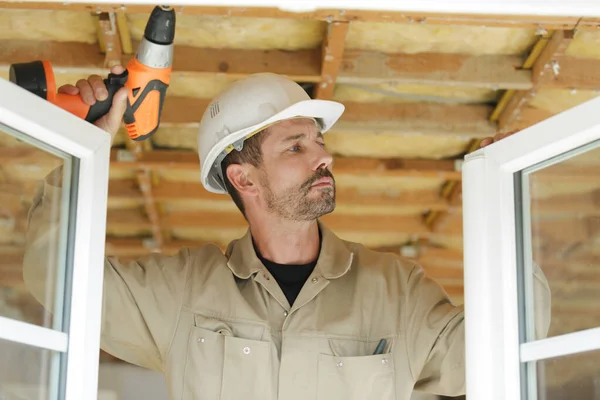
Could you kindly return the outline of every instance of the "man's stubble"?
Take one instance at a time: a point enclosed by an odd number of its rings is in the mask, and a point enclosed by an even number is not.
[[[336,201],[335,190],[335,181],[331,172],[327,169],[321,169],[297,188],[286,190],[282,193],[275,194],[269,184],[265,171],[261,175],[262,185],[265,189],[265,198],[269,211],[285,219],[293,221],[311,221],[332,212],[335,208]],[[330,177],[334,182],[333,186],[321,188],[311,188],[311,185],[318,180],[325,177]],[[310,191],[319,191],[318,196],[311,195]]]

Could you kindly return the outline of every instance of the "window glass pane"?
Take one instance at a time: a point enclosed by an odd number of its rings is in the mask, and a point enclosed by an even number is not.
[[[549,400],[600,400],[600,351],[594,351],[565,356],[552,359],[548,359],[535,362],[537,373],[537,398]]]
[[[61,354],[48,350],[24,345],[3,340],[0,340],[0,399],[37,400],[54,398],[59,391],[59,374]]]
[[[65,332],[65,312],[69,276],[65,267],[69,248],[67,239],[70,208],[71,173],[73,162],[70,156],[51,148],[5,126],[0,123],[0,316],[34,324]],[[56,176],[62,178],[63,183],[62,194],[55,199],[47,199],[45,205],[50,212],[51,217],[46,228],[47,246],[43,247],[31,243],[27,244],[28,220],[28,212],[35,199],[36,186],[53,170],[57,172]],[[37,268],[30,273],[24,275],[23,266],[26,245],[33,249],[30,253],[33,257],[28,257]],[[31,278],[32,286],[25,286],[25,278]],[[41,302],[48,305],[48,312],[41,306]]]
[[[600,326],[600,241],[600,142],[596,142],[526,171],[522,174],[521,186],[523,202],[523,258],[526,263],[532,260],[540,266],[548,281],[551,292],[551,324],[548,333],[549,337]],[[532,304],[532,278],[529,274],[524,281],[525,296],[521,299],[522,309],[526,311],[525,320],[529,320],[527,342],[534,339],[531,327],[534,320],[534,308]],[[526,271],[533,267],[526,265]]]

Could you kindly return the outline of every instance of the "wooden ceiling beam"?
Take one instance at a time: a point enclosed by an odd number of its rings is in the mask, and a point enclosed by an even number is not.
[[[189,76],[226,76],[234,80],[254,73],[271,72],[286,75],[299,82],[318,83],[335,82],[353,85],[373,85],[393,82],[395,84],[469,87],[493,89],[527,90],[533,88],[532,71],[521,67],[521,57],[508,55],[482,55],[478,56],[457,54],[429,53],[412,54],[396,53],[389,54],[356,49],[344,50],[343,46],[349,23],[334,22],[328,40],[324,45],[323,50],[315,49],[291,51],[200,48],[179,44],[174,47],[173,77],[176,81],[178,74]],[[39,59],[49,60],[59,73],[92,74],[107,74],[108,70],[105,58],[112,64],[119,60],[123,66],[133,57],[132,51],[139,43],[131,40],[126,24],[122,23],[123,14],[119,13],[112,19],[99,16],[99,30],[110,33],[114,23],[119,34],[115,37],[105,34],[99,43],[102,52],[98,52],[98,45],[76,42],[66,42],[0,39],[0,68],[4,68],[11,64]],[[570,88],[591,89],[598,88],[600,80],[600,60],[561,55],[557,60],[562,67],[560,75],[547,84],[554,88]],[[110,53],[104,54],[108,42],[113,43]]]
[[[546,80],[543,84],[545,89],[568,89],[591,90],[600,90],[600,59],[594,58],[589,58],[575,57],[564,55],[556,55],[553,59],[558,67],[558,75],[552,74],[550,79]]]
[[[333,96],[337,78],[342,61],[346,42],[346,38],[349,27],[349,22],[332,21],[328,26],[327,34],[322,45],[322,57],[321,80],[316,86],[313,97],[324,100],[330,100]]]
[[[333,168],[336,174],[367,176],[412,177],[442,179],[462,179],[461,172],[455,169],[455,164],[453,160],[426,160],[416,159],[412,160],[392,159],[376,159],[353,157],[334,157]],[[114,148],[111,153],[111,168],[173,169],[199,171],[199,160],[196,152],[188,151],[155,150],[150,152],[142,153],[138,159],[132,159],[127,151]],[[0,156],[4,152],[0,151]]]
[[[371,207],[378,207],[378,214],[393,214],[402,214],[404,209],[413,214],[415,209],[425,210],[430,209],[443,210],[447,208],[446,204],[442,201],[432,191],[422,192],[410,192],[396,196],[381,194],[371,194],[361,193],[355,189],[346,189],[337,187],[336,194],[337,212],[344,213],[345,208],[358,208],[368,204]],[[200,182],[169,181],[162,180],[152,188],[153,200],[175,202],[182,200],[195,200],[203,202],[232,204],[229,196],[210,192],[205,189]],[[109,189],[108,193],[109,201],[127,201],[136,200],[143,205],[144,199],[135,181],[130,179],[109,180]]]
[[[354,10],[350,7],[342,9],[322,9],[305,12],[288,11],[273,7],[238,7],[216,6],[180,6],[172,4],[179,15],[193,15],[237,17],[303,19],[330,21],[358,21],[400,23],[414,23],[436,25],[456,25],[484,27],[501,27],[539,29],[566,29],[597,30],[600,23],[600,18],[594,18],[578,16],[505,15],[470,14],[397,11]],[[137,4],[96,4],[57,2],[46,2],[4,0],[0,2],[0,8],[9,8],[43,10],[64,10],[88,12],[107,12],[111,11],[127,13],[148,13],[153,9],[153,5]]]
[[[333,230],[339,232],[390,233],[404,233],[420,237],[425,237],[430,233],[418,216],[396,215],[358,215],[334,213],[321,217],[324,223]],[[178,211],[162,215],[160,222],[165,229],[183,228],[214,229],[247,229],[247,222],[239,212],[219,211]],[[107,216],[107,229],[117,231],[125,229],[151,230],[152,224],[139,209],[109,209]]]
[[[529,89],[532,85],[531,72],[518,68],[522,62],[521,58],[517,56],[495,55],[482,55],[478,56],[458,54],[428,53],[410,54],[398,53],[388,54],[354,49],[345,51],[341,70],[338,77],[338,83],[357,85],[367,85],[391,82],[395,84],[467,87],[484,88],[492,90],[507,89]]]
[[[187,75],[194,74],[202,76],[226,75],[231,78],[240,78],[254,73],[271,72],[288,76],[299,82],[319,82],[321,78],[321,55],[318,49],[290,51],[266,50],[222,49],[201,48],[179,44],[174,46],[173,63],[173,77],[180,73]],[[62,73],[75,73],[84,75],[94,73],[106,74],[109,70],[104,67],[104,54],[98,51],[98,45],[76,42],[36,41],[30,40],[13,40],[1,39],[0,44],[0,67],[4,68],[13,63],[27,62],[38,59],[44,59],[50,61],[54,67]],[[135,54],[122,54],[121,64],[126,65]],[[139,42],[133,40],[132,46],[136,50]]]
[[[462,174],[459,168],[460,164],[454,160],[402,159],[384,159],[334,156],[333,172],[338,175],[428,178],[439,180],[462,180]],[[138,169],[159,170],[163,169],[189,171],[199,171],[200,166],[197,153],[193,151],[165,150],[155,150],[144,152],[136,159],[129,150],[113,148],[111,152],[111,169]],[[41,153],[31,146],[0,147],[0,165],[34,165],[48,169],[48,174],[51,169],[60,165],[62,161],[49,154]],[[597,182],[597,168],[593,165],[537,171],[536,180],[540,182]]]
[[[120,26],[117,23],[117,18],[115,12],[107,12],[94,15],[94,19],[97,29],[98,43],[100,47],[100,51],[104,54],[104,59],[102,67],[106,69],[110,69],[115,65],[120,65],[124,54],[121,44]],[[127,29],[126,23],[123,27]],[[128,31],[124,34],[128,36]]]
[[[484,105],[448,105],[421,103],[367,103],[345,102],[345,112],[331,130],[336,132],[370,134],[395,134],[442,135],[446,134],[468,138],[492,136],[496,131],[495,124],[488,121],[488,117],[492,110],[492,106]],[[166,96],[161,123],[182,124],[198,124],[210,100],[188,97]]]
[[[526,104],[535,96],[537,91],[547,83],[553,81],[555,75],[561,74],[555,57],[562,56],[574,37],[574,30],[565,31],[559,30],[554,32],[534,63],[532,69],[532,73],[533,85],[531,89],[523,91],[517,91],[507,103],[505,107],[498,117],[498,125],[501,130],[509,130],[514,129],[514,123],[519,120],[521,111]]]

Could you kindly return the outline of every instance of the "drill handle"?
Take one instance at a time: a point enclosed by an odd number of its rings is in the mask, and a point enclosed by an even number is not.
[[[96,100],[96,101],[90,108],[85,118],[86,121],[93,123],[103,116],[107,114],[112,106],[113,99],[116,92],[124,86],[127,80],[128,73],[126,69],[122,74],[116,75],[111,73],[108,78],[104,80],[105,85],[108,92],[108,96],[105,100],[101,101]]]
[[[167,90],[169,85],[160,79],[151,79],[145,86],[134,89],[130,92],[130,101],[124,115],[124,122],[129,136],[132,140],[139,141],[147,139],[154,134],[158,130],[165,98]]]

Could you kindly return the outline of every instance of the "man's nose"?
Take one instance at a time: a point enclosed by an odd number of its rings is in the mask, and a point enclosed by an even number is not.
[[[318,147],[318,151],[314,164],[314,170],[317,171],[317,170],[330,167],[333,161],[333,157],[332,156],[326,149],[319,145]]]

